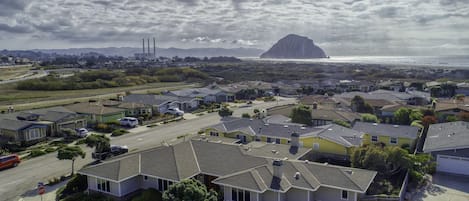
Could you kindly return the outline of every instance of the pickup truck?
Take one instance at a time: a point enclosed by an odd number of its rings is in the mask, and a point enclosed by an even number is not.
[[[110,150],[108,151],[98,153],[94,152],[92,154],[92,158],[98,160],[104,160],[108,158],[110,158],[114,156],[120,155],[128,152],[128,148],[127,146],[111,145],[110,148]]]

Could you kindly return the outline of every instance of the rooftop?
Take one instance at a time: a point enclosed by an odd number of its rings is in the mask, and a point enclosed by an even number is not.
[[[353,129],[359,131],[363,132],[367,134],[379,136],[384,136],[399,137],[412,139],[416,139],[418,135],[419,129],[419,128],[411,126],[403,125],[382,124],[365,122],[356,122],[353,127]]]
[[[99,115],[108,114],[112,114],[122,112],[126,110],[122,109],[116,108],[102,106],[100,103],[79,103],[75,104],[64,106],[68,109],[77,113],[84,114],[95,114]]]
[[[451,122],[435,124],[430,125],[428,131],[426,139],[424,145],[423,150],[426,152],[449,150],[463,148],[469,148],[469,122],[458,121],[456,122]]]

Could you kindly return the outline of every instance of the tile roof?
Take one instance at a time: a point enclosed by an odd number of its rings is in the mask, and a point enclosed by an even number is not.
[[[333,188],[346,189],[364,193],[375,176],[376,172],[345,167],[333,166],[315,163],[309,163],[293,160],[285,160],[282,167],[284,175],[280,180],[273,177],[272,159],[268,159],[243,153],[242,148],[238,145],[232,145],[195,140],[185,142],[167,147],[160,147],[135,153],[81,169],[78,173],[86,175],[97,176],[119,182],[129,177],[139,175],[148,175],[175,181],[179,181],[202,173],[219,177],[213,183],[229,185],[260,192],[270,189],[284,192],[293,187],[315,190],[323,184]],[[293,177],[297,171],[301,176],[297,179]]]
[[[412,126],[403,125],[381,124],[365,122],[356,122],[353,127],[353,129],[359,131],[363,132],[367,134],[381,136],[401,137],[403,138],[416,139],[417,137],[419,132],[419,128]]]
[[[456,122],[451,122],[435,124],[430,125],[428,131],[426,139],[424,145],[423,150],[426,152],[439,151],[456,149],[465,148],[469,148],[469,122],[458,121]]]

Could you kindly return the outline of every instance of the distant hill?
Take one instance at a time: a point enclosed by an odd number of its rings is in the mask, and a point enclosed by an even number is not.
[[[293,34],[289,34],[280,40],[270,48],[267,52],[264,53],[259,57],[264,58],[281,58],[298,59],[321,58],[325,58],[327,57],[324,51],[320,47],[316,46],[312,40],[306,37]]]
[[[264,51],[260,49],[250,48],[233,48],[229,49],[223,48],[193,48],[189,49],[173,48],[157,48],[156,52],[157,56],[168,57],[178,56],[179,57],[185,57],[189,56],[196,57],[206,57],[226,56],[241,57],[257,57]],[[135,53],[142,53],[142,48],[122,47],[119,48],[115,47],[110,47],[108,48],[81,48],[59,49],[36,49],[31,51],[36,51],[46,53],[66,54],[73,55],[78,55],[86,53],[93,52],[101,54],[108,56],[123,56],[125,57],[134,56]]]

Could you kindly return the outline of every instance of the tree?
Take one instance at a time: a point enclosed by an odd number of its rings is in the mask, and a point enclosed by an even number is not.
[[[97,153],[101,153],[105,152],[110,151],[110,139],[107,137],[103,135],[91,134],[93,135],[89,135],[85,140],[85,144],[89,147],[95,147],[95,152]]]
[[[294,108],[293,109],[291,114],[292,122],[297,123],[303,124],[311,126],[312,124],[312,111],[310,107],[304,105],[300,105]]]
[[[423,113],[421,111],[417,109],[413,109],[413,111],[412,109],[409,115],[410,122],[412,122],[418,120],[422,120],[423,117]]]
[[[361,117],[363,122],[366,122],[379,123],[379,120],[377,116],[372,114],[362,114]]]
[[[72,160],[72,176],[74,173],[74,163],[77,157],[80,157],[85,158],[86,154],[79,146],[67,146],[58,150],[57,158],[60,160]]]
[[[346,122],[342,120],[336,119],[337,120],[333,120],[333,124],[334,123],[341,126],[349,128],[351,128],[351,127],[350,123]]]
[[[223,108],[219,110],[218,113],[221,117],[225,117],[230,116],[232,115],[233,111],[229,109],[229,108],[225,106],[226,107],[221,107]]]
[[[163,201],[189,201],[187,200],[195,201],[217,201],[217,194],[215,191],[211,190],[208,191],[205,185],[200,182],[196,180],[191,179],[187,179],[170,186],[168,190],[163,193]]]
[[[243,113],[242,116],[242,118],[250,118],[252,117],[248,114],[250,113]]]
[[[395,122],[402,125],[410,125],[411,121],[410,119],[411,109],[405,108],[400,108],[395,112],[394,113],[394,122]]]
[[[356,112],[363,113],[374,113],[373,111],[373,107],[367,103],[365,101],[361,96],[355,96],[351,101],[352,110]]]

